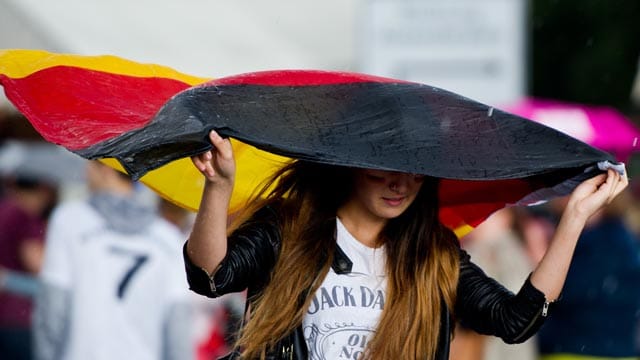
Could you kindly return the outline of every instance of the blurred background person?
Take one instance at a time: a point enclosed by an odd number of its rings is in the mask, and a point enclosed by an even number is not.
[[[193,292],[189,292],[193,306],[194,314],[192,328],[195,335],[196,343],[195,360],[212,360],[229,353],[232,347],[244,309],[245,294],[241,293],[230,294],[216,299],[209,299],[198,295]],[[161,197],[158,202],[158,211],[160,216],[175,226],[184,236],[184,240],[190,234],[195,217],[195,213],[179,206]]]
[[[629,209],[625,213],[625,219],[630,228],[636,237],[637,240],[640,241],[640,181],[636,179],[629,183],[633,186],[630,186],[630,201],[631,205]],[[640,317],[637,322],[636,339],[636,351],[640,354]],[[636,159],[640,161],[640,158]]]
[[[195,213],[177,205],[161,197],[158,201],[158,209],[159,215],[173,225],[186,237],[190,232],[195,217]]]
[[[193,359],[192,311],[181,259],[181,247],[184,237],[177,228],[158,216],[156,205],[141,199],[134,183],[125,175],[97,161],[87,162],[86,174],[90,197],[85,201],[67,201],[55,209],[47,232],[44,264],[40,276],[42,287],[36,298],[35,325],[35,352],[38,359],[133,359],[137,360],[178,359]]]
[[[543,360],[566,359],[640,359],[640,352],[637,347],[638,327],[640,323],[640,241],[637,234],[631,231],[623,216],[630,205],[630,192],[627,192],[591,219],[580,237],[561,297],[554,305],[554,315],[549,318],[538,333],[539,351]],[[566,199],[558,199],[545,206],[547,213],[543,218],[538,212],[538,220],[549,221],[554,225]]]
[[[0,357],[4,359],[31,359],[31,330],[32,300],[27,293],[19,291],[11,291],[11,284],[16,284],[16,279],[22,279],[26,275],[34,276],[40,271],[44,249],[44,234],[47,217],[51,208],[55,204],[57,197],[57,186],[48,179],[41,178],[34,175],[17,172],[12,176],[7,178],[4,195],[0,200],[0,272],[5,273],[1,282],[0,291]]]
[[[517,226],[515,208],[504,208],[494,213],[484,222],[478,226],[461,240],[461,245],[469,254],[473,260],[477,264],[490,276],[497,280],[512,292],[518,292],[522,279],[527,277],[534,268],[533,263],[526,250],[519,230]],[[513,345],[506,344],[499,338],[481,335],[467,328],[462,324],[458,324],[452,344],[450,360],[535,360],[537,355],[534,337],[521,344]]]

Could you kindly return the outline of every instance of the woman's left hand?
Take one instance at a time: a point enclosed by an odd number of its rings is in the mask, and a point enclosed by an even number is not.
[[[628,181],[626,175],[621,175],[613,169],[609,169],[606,174],[601,174],[585,181],[575,188],[569,199],[555,233],[544,256],[532,274],[530,279],[533,285],[544,293],[547,301],[553,301],[558,298],[564,284],[579,235],[590,217],[609,203],[621,192],[627,187]]]
[[[621,192],[628,186],[628,179],[626,175],[622,175],[613,169],[609,169],[606,174],[601,174],[585,181],[574,190],[569,199],[565,212],[570,211],[575,215],[581,218],[585,221],[592,215],[609,203]]]

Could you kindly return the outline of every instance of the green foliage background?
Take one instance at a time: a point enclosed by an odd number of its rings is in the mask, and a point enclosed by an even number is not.
[[[635,113],[639,110],[633,108],[630,99],[632,84],[637,70],[640,53],[640,0],[529,0],[530,21],[529,26],[530,45],[529,84],[529,93],[533,95],[586,103],[612,105],[627,113]]]

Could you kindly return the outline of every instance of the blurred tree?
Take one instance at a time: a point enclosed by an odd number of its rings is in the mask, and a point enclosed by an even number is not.
[[[531,16],[530,24],[531,54],[529,93],[534,96],[547,97],[586,103],[612,105],[627,113],[631,111],[630,95],[640,56],[640,27],[637,22],[640,17],[640,0],[619,0],[614,2],[605,0],[577,0],[569,1],[547,0],[531,0],[529,4]]]

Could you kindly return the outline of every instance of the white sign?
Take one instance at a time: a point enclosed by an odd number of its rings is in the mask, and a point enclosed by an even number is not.
[[[359,55],[360,71],[367,73],[423,83],[443,88],[490,105],[506,104],[521,98],[525,91],[525,0],[366,0],[359,35],[361,47]]]

